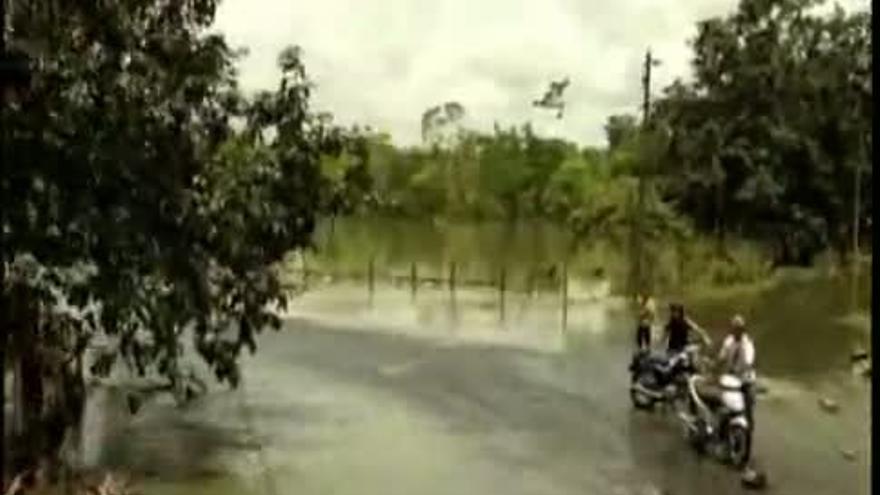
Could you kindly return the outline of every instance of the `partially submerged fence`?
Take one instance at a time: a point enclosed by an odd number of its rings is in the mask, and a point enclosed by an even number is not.
[[[497,305],[501,322],[505,320],[508,295],[519,294],[532,298],[541,293],[551,293],[558,296],[561,322],[563,329],[567,327],[569,310],[572,300],[569,293],[569,266],[565,263],[544,264],[540,266],[518,267],[515,271],[506,266],[498,267],[479,277],[461,269],[463,265],[453,261],[447,263],[438,270],[436,265],[430,265],[433,270],[426,269],[425,265],[414,262],[409,263],[408,269],[401,268],[378,270],[375,260],[371,258],[361,270],[330,270],[311,267],[304,260],[297,266],[288,266],[284,273],[287,278],[286,288],[298,291],[308,290],[311,286],[344,281],[363,282],[366,286],[366,295],[371,305],[378,284],[384,284],[399,288],[408,288],[414,303],[422,288],[441,289],[448,292],[451,304],[455,307],[457,288],[477,288],[497,291]],[[520,284],[511,283],[517,274]],[[602,277],[600,271],[593,276]]]

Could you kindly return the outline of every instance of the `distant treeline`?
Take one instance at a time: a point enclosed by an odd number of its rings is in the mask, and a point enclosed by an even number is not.
[[[693,82],[674,82],[653,102],[647,123],[627,114],[607,118],[605,147],[586,147],[537,135],[528,124],[478,132],[460,126],[465,109],[454,101],[428,110],[423,117],[423,146],[404,148],[393,146],[389,135],[369,134],[367,145],[372,193],[367,209],[398,216],[486,219],[546,218],[565,224],[586,240],[597,237],[625,239],[636,221],[646,241],[697,234],[714,236],[722,249],[728,236],[756,240],[773,249],[776,263],[810,265],[817,254],[829,249],[846,256],[857,242],[856,227],[867,240],[871,226],[872,141],[871,30],[869,13],[835,10],[829,14],[817,14],[816,3],[799,0],[743,0],[734,14],[701,22],[693,46]],[[346,156],[325,162],[328,173],[346,168]],[[638,203],[638,177],[645,178],[641,207]]]

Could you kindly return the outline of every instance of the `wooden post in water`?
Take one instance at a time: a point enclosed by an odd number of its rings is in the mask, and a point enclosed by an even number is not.
[[[456,296],[455,292],[456,288],[456,281],[457,269],[456,264],[453,260],[450,265],[449,281],[450,299],[450,310],[452,321],[452,325],[450,328],[453,332],[458,322],[458,317]]]
[[[418,280],[417,270],[417,266],[415,262],[412,262],[411,265],[410,275],[411,295],[411,300],[415,302],[417,292]]]
[[[499,302],[500,322],[504,324],[505,318],[505,301],[506,279],[506,268],[503,264],[500,270],[499,281]]]
[[[456,264],[453,260],[450,265],[449,282],[449,287],[451,295],[454,297],[456,286]]]
[[[561,271],[561,280],[562,326],[563,331],[567,330],[568,308],[568,284],[567,263],[563,263]]]
[[[308,289],[308,275],[309,273],[308,269],[306,253],[305,251],[301,251],[301,262],[303,273],[303,284],[304,288]]]
[[[374,257],[371,257],[368,264],[368,284],[369,302],[371,306],[373,302],[374,292],[375,275],[374,270]]]
[[[533,265],[532,265],[527,275],[527,290],[529,298],[534,298],[536,291],[536,278],[537,268]]]

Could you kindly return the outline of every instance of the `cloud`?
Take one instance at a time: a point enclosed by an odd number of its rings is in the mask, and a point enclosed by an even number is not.
[[[602,127],[608,114],[624,111],[638,112],[641,97],[640,72],[645,49],[650,46],[663,63],[655,72],[656,92],[677,77],[688,77],[690,52],[687,42],[695,33],[695,21],[735,9],[736,0],[692,0],[671,3],[652,0],[617,0],[589,2],[582,0],[289,0],[223,0],[214,26],[226,35],[232,44],[249,48],[249,55],[239,63],[241,83],[245,89],[273,89],[278,82],[277,56],[286,45],[299,44],[304,50],[306,67],[317,84],[314,106],[332,112],[340,122],[365,124],[390,132],[398,144],[415,144],[420,138],[420,114],[429,107],[450,100],[460,101],[467,108],[469,125],[488,130],[495,121],[507,126],[532,121],[537,131],[587,144],[600,144],[605,140]],[[566,93],[567,108],[563,120],[555,120],[555,112],[536,109],[530,103],[543,93],[550,81],[568,76],[572,82]]]

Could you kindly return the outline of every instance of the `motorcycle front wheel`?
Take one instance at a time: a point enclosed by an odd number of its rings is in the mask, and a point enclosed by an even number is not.
[[[747,428],[740,425],[729,425],[726,437],[730,463],[734,467],[738,469],[744,468],[747,464],[750,458],[751,444],[751,435]]]
[[[638,389],[637,385],[644,387],[650,390],[655,386],[656,380],[653,373],[649,371],[643,371],[637,374],[630,388],[630,394],[632,402],[635,408],[645,410],[650,410],[654,408],[655,399]]]
[[[694,423],[689,425],[684,426],[685,439],[690,446],[697,454],[702,455],[706,453],[708,439],[705,430],[705,424],[697,418]]]
[[[672,410],[677,415],[686,414],[690,414],[691,410],[690,406],[691,403],[684,387],[679,386],[671,396],[669,400]]]

